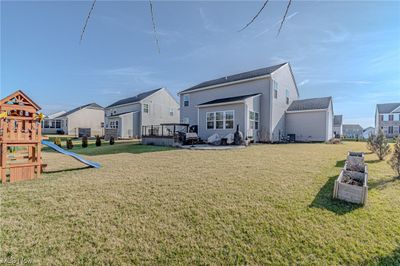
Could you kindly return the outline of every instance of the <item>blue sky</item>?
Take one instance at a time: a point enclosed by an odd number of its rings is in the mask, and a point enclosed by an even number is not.
[[[359,123],[364,127],[373,125],[376,103],[400,101],[400,1],[367,1],[298,1],[293,2],[281,35],[275,37],[286,5],[286,1],[271,1],[255,23],[241,33],[237,31],[247,23],[262,5],[259,1],[210,2],[200,1],[154,1],[154,9],[159,36],[161,53],[158,53],[153,34],[148,2],[132,1],[98,1],[92,14],[83,42],[79,43],[80,33],[92,1],[12,1],[1,1],[1,97],[5,96],[17,89],[22,89],[41,105],[45,113],[69,109],[90,102],[96,102],[105,106],[116,100],[134,95],[143,91],[165,86],[175,95],[179,91],[203,81],[288,61],[291,63],[302,98],[333,96],[335,113],[344,115],[344,123]]]

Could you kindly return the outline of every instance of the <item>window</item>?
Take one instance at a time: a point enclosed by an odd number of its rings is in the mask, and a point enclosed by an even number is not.
[[[389,134],[393,134],[393,126],[389,126],[388,128],[388,132]]]
[[[147,103],[143,104],[143,109],[144,113],[149,113],[149,104],[145,104]]]
[[[228,129],[233,129],[234,127],[234,112],[232,111],[226,111],[225,114],[225,128]]]
[[[253,129],[258,130],[259,128],[259,113],[253,111],[249,111],[249,117],[250,125],[250,129]]]
[[[215,113],[208,113],[206,114],[207,120],[207,129],[214,129],[215,115]]]
[[[207,112],[206,115],[206,123],[207,129],[212,129],[210,130],[217,129],[233,129],[234,127],[234,111],[218,111],[216,112]]]
[[[389,119],[389,115],[388,114],[384,114],[383,116],[382,114],[382,121],[388,121]]]
[[[274,96],[275,99],[279,98],[278,97],[278,91],[279,87],[278,82],[277,83],[274,79],[273,81]]]
[[[393,121],[394,115],[389,115],[389,121]]]
[[[62,128],[61,127],[61,120],[56,120],[55,123],[55,127],[58,129]]]
[[[101,122],[101,128],[104,128],[104,122]]]
[[[118,128],[118,121],[110,121],[110,127],[111,129],[115,129]]]
[[[189,107],[189,95],[184,95],[183,98],[183,106],[187,107],[188,105]]]
[[[173,116],[174,114],[174,109],[172,108],[170,108],[169,112],[170,116]]]
[[[289,104],[290,98],[289,100],[290,95],[289,91],[290,90],[286,89],[286,104]]]
[[[224,112],[216,112],[215,115],[215,122],[216,120],[215,125],[216,123],[215,128],[218,129],[223,129],[224,127]]]
[[[48,120],[44,120],[44,128],[49,128],[49,121]]]

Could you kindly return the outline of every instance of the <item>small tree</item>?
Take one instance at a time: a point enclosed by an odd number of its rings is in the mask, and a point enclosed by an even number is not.
[[[109,140],[109,144],[112,145],[114,145],[115,141],[114,137],[112,135]]]
[[[96,143],[95,143],[97,147],[101,146],[101,140],[99,135],[97,135],[96,138]]]
[[[72,149],[74,145],[73,144],[72,140],[70,139],[69,138],[66,142],[66,145],[67,149]]]
[[[372,152],[375,152],[374,148],[375,148],[374,146],[375,136],[371,134],[371,136],[370,134],[367,140],[367,149]]]
[[[83,148],[87,148],[88,146],[88,139],[85,135],[83,138],[82,136],[82,146]]]
[[[381,129],[376,137],[375,136],[374,143],[374,151],[380,160],[383,160],[390,152],[390,147],[386,138],[382,130]]]
[[[398,178],[400,178],[400,135],[396,138],[396,142],[394,146],[394,150],[392,155],[388,163],[389,163],[392,168],[396,173]]]
[[[61,139],[58,137],[56,139],[55,137],[54,144],[60,147],[62,147]]]

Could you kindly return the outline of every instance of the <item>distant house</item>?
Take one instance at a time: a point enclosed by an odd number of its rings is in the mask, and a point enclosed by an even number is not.
[[[106,140],[112,136],[115,138],[138,138],[141,136],[142,126],[158,125],[164,123],[179,123],[179,105],[173,96],[164,88],[157,89],[141,93],[135,96],[123,99],[113,103],[105,108],[105,123],[106,127],[105,134]]]
[[[46,134],[65,134],[78,137],[85,136],[83,135],[90,136],[103,135],[104,117],[104,108],[99,105],[95,103],[91,103],[76,108],[66,112],[64,111],[53,114],[45,117],[42,123],[43,133]]]
[[[342,125],[343,116],[341,115],[334,115],[333,128],[333,134],[336,138],[340,138],[343,134],[343,123]]]
[[[383,131],[386,137],[391,138],[398,136],[400,133],[400,103],[388,103],[384,104],[377,104],[375,118],[375,131],[376,135],[380,129]]]
[[[343,127],[343,134],[344,138],[356,139],[363,138],[363,129],[360,125],[356,124],[344,124]]]
[[[333,110],[332,97],[324,97],[322,98],[314,98],[294,101],[289,107],[286,112],[286,130],[287,134],[295,134],[296,141],[328,141],[333,138],[332,130],[333,124]]]
[[[368,127],[364,129],[363,132],[363,138],[366,139],[372,135],[375,135],[375,128],[372,127]]]
[[[258,69],[211,80],[203,82],[180,92],[180,121],[197,127],[199,137],[204,140],[216,133],[223,137],[230,133],[235,133],[237,126],[243,134],[245,139],[253,140],[255,142],[275,142],[280,141],[288,134],[296,134],[296,139],[301,140],[305,133],[308,141],[324,141],[330,138],[332,134],[332,124],[333,118],[330,111],[326,112],[329,106],[319,106],[319,100],[310,98],[310,104],[306,106],[307,110],[297,110],[304,100],[298,102],[299,93],[289,62],[277,65]],[[319,130],[310,135],[309,130],[302,130],[308,127]],[[331,98],[322,101],[331,105]],[[286,112],[291,105],[294,110]],[[330,130],[325,131],[329,124]],[[296,122],[301,121],[306,124]]]

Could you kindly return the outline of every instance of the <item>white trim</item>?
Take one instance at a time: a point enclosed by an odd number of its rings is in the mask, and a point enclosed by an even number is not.
[[[245,103],[245,100],[242,100],[240,101],[226,102],[222,103],[208,104],[204,105],[200,105],[194,106],[198,108],[209,107],[218,106],[227,105],[234,104]]]
[[[271,74],[267,74],[265,75],[252,78],[235,81],[219,84],[203,87],[196,89],[186,91],[182,91],[177,94],[179,95],[184,94],[188,94],[193,92],[211,89],[221,87],[237,84],[243,83],[245,82],[257,80],[267,78],[271,78]]]
[[[304,110],[290,111],[286,111],[286,113],[295,113],[310,112],[317,112],[324,111],[328,111],[328,108],[324,109],[318,109]]]
[[[235,128],[235,111],[233,110],[226,110],[222,111],[216,111],[206,112],[205,114],[206,118],[205,121],[206,123],[205,130],[234,130]],[[226,128],[226,113],[228,112],[232,112],[233,114],[233,127],[231,128]],[[223,113],[222,122],[223,120],[223,128],[216,128],[216,113]],[[207,118],[209,113],[213,113],[214,114],[213,127],[214,128],[210,129],[208,127],[208,122]]]
[[[398,107],[391,111],[391,113],[393,113],[400,112],[400,104]]]

